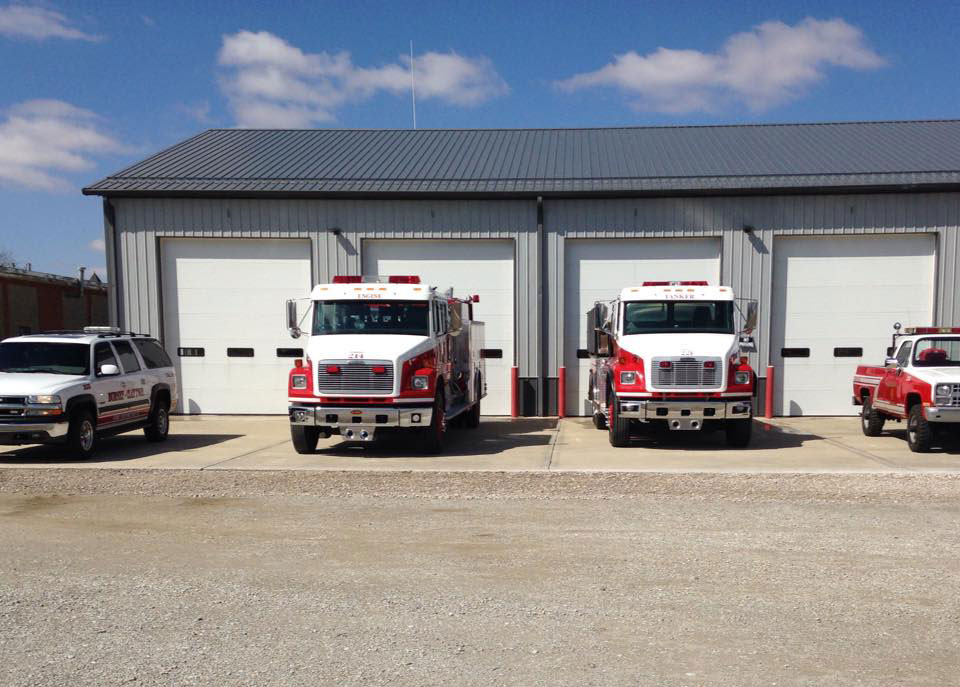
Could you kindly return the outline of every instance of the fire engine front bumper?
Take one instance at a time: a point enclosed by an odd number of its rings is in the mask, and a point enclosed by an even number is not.
[[[682,399],[658,400],[632,399],[619,399],[620,417],[648,422],[658,420],[666,421],[670,430],[701,430],[705,420],[738,420],[752,418],[752,400],[748,397],[729,400],[707,401],[687,401]]]
[[[347,439],[356,440],[373,440],[376,429],[385,428],[410,428],[429,427],[432,420],[432,406],[416,407],[379,407],[361,406],[357,407],[292,405],[288,408],[291,425],[315,426],[338,432]]]

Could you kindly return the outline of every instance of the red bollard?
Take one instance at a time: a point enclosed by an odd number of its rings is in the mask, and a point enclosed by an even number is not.
[[[774,395],[775,375],[775,369],[773,365],[768,365],[767,370],[765,393],[765,418],[773,418]]]
[[[558,366],[558,399],[557,403],[558,411],[558,418],[565,418],[565,391],[566,383],[565,366]]]
[[[515,418],[519,417],[518,398],[518,383],[519,385],[518,376],[518,367],[514,365],[511,369],[511,380],[510,384],[511,392],[511,417]]]

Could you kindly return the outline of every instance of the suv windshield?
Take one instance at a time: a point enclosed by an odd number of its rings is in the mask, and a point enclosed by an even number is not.
[[[914,348],[913,361],[915,366],[922,367],[933,367],[960,366],[960,338],[945,338],[926,338],[918,340]]]
[[[43,373],[73,375],[89,375],[90,348],[87,344],[43,342],[22,342],[7,342],[0,344],[0,372],[13,373]]]
[[[635,334],[685,332],[734,334],[733,301],[636,301],[624,303],[623,329],[625,335]]]
[[[316,301],[314,305],[314,311],[312,335],[341,334],[400,334],[429,336],[429,301]]]

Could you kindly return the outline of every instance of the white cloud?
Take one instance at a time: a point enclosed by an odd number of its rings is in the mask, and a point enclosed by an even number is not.
[[[188,116],[202,124],[209,124],[212,120],[210,114],[210,103],[204,100],[193,103],[179,103],[175,105],[175,109],[179,112]]]
[[[758,112],[799,97],[806,88],[824,78],[824,68],[832,66],[861,70],[879,68],[886,61],[868,45],[861,30],[841,19],[820,20],[807,18],[792,26],[776,21],[764,22],[752,30],[730,36],[717,53],[706,53],[695,50],[678,50],[661,47],[645,56],[632,51],[615,57],[611,63],[595,71],[578,74],[555,85],[568,92],[593,87],[615,86],[634,98],[631,104],[638,109],[675,113],[714,110],[725,104],[737,101]]]
[[[105,252],[105,243],[103,239],[94,239],[89,242],[88,247],[91,250],[95,252]]]
[[[61,174],[89,170],[94,166],[90,156],[124,151],[125,147],[98,128],[97,116],[93,113],[59,100],[32,100],[15,105],[7,110],[6,119],[0,122],[0,182],[31,188],[50,190],[62,190],[72,188]]]
[[[48,38],[58,38],[91,41],[100,41],[102,37],[89,34],[75,28],[66,16],[58,12],[40,7],[15,3],[0,8],[0,35],[41,40]]]
[[[410,90],[409,57],[401,56],[397,62],[375,67],[361,67],[353,64],[349,53],[307,53],[269,32],[242,31],[224,37],[218,60],[222,70],[221,85],[239,126],[303,128],[335,120],[337,110],[344,105],[368,98],[378,93],[405,94]],[[417,98],[434,99],[460,106],[476,105],[509,92],[509,87],[497,73],[490,60],[484,57],[471,58],[452,53],[429,52],[414,58]]]

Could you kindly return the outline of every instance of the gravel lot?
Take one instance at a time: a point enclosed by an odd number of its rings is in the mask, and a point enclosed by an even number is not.
[[[0,685],[200,684],[383,685],[957,685],[960,668],[960,478],[954,475],[746,475],[415,473],[310,473],[7,469],[0,476]]]

